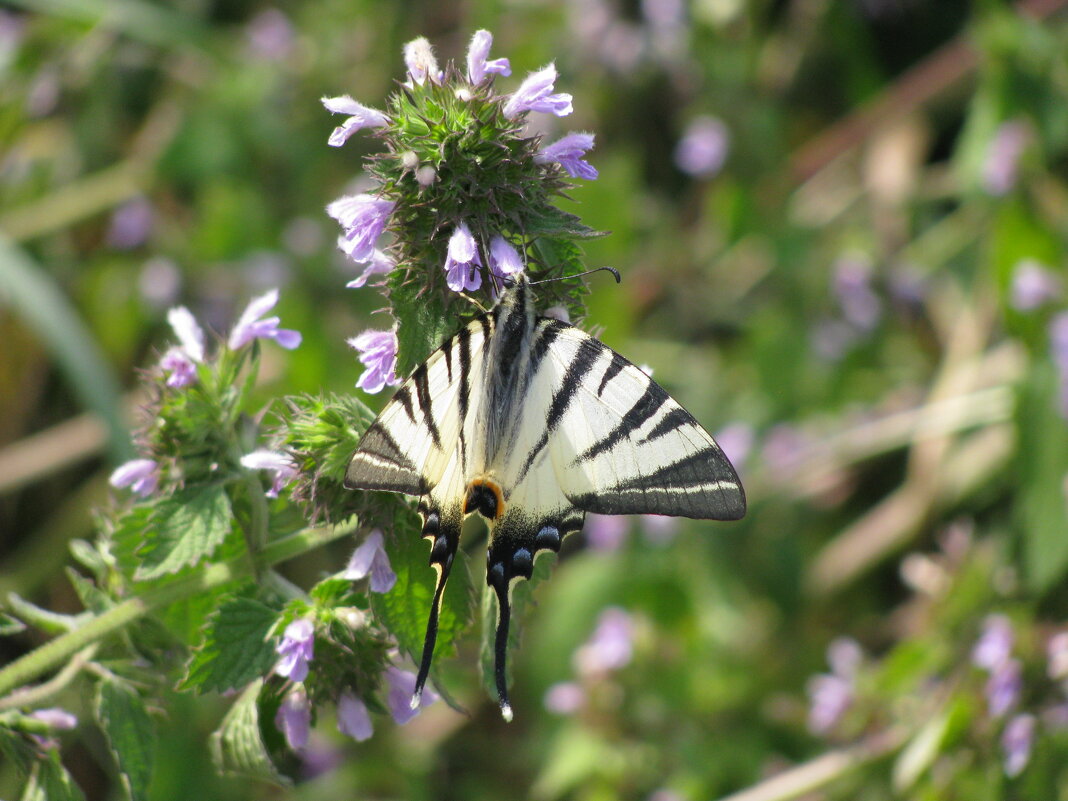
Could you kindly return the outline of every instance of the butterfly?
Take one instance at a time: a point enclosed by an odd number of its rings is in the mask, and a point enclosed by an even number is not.
[[[458,550],[462,521],[473,512],[483,515],[490,530],[486,581],[496,594],[495,682],[503,718],[513,719],[507,692],[505,664],[511,612],[510,591],[517,580],[531,577],[537,552],[558,551],[565,536],[581,529],[586,514],[655,514],[719,520],[739,520],[747,510],[744,492],[735,470],[711,435],[646,373],[589,334],[563,321],[536,315],[532,288],[521,273],[490,312],[475,318],[418,366],[363,434],[347,468],[345,486],[350,489],[381,490],[418,496],[423,537],[431,541],[430,562],[437,575],[412,705],[416,709],[431,666],[443,592]]]

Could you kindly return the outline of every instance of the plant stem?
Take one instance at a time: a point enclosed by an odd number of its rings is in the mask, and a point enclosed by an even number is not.
[[[144,593],[142,597],[128,599],[70,631],[46,643],[0,670],[0,697],[59,665],[79,651],[128,625],[153,610],[239,580],[250,578],[254,573],[252,561],[245,554],[225,562],[209,565],[189,577]],[[305,529],[266,545],[259,555],[259,563],[264,566],[274,565],[353,533],[356,529],[356,521],[348,521],[335,527]]]

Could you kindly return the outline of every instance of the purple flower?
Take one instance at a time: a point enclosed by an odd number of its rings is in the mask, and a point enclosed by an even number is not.
[[[365,267],[363,273],[359,276],[346,284],[346,288],[362,288],[366,283],[369,278],[373,275],[390,273],[395,265],[392,259],[384,252],[375,248],[369,261],[365,263]],[[344,248],[345,239],[342,236],[339,240],[339,247]]]
[[[1014,634],[1011,623],[1005,615],[995,614],[986,617],[983,623],[982,631],[972,651],[972,660],[973,664],[988,671],[993,671],[1010,659],[1014,638]]]
[[[266,318],[262,317],[277,304],[279,297],[278,289],[273,289],[251,301],[231,331],[228,341],[230,349],[237,350],[249,344],[255,339],[271,339],[285,349],[294,349],[301,343],[302,337],[298,331],[279,328],[280,317],[275,316]]]
[[[1035,717],[1030,714],[1021,714],[1012,718],[1006,726],[1002,734],[1001,743],[1005,755],[1004,768],[1005,774],[1011,778],[1018,776],[1024,769],[1029,761],[1033,744],[1035,724]]]
[[[349,736],[359,742],[369,739],[373,734],[373,728],[369,713],[365,704],[351,693],[347,691],[341,695],[337,705],[337,725],[340,732]]]
[[[308,664],[314,657],[314,623],[308,618],[298,618],[286,627],[282,641],[276,647],[276,651],[281,657],[273,672],[298,683],[305,680],[309,672]]]
[[[440,85],[444,77],[443,72],[439,69],[429,41],[424,37],[420,37],[404,45],[404,59],[408,70],[409,78],[408,86],[411,87],[411,81],[421,86],[428,78],[434,83]]]
[[[1018,311],[1024,312],[1031,311],[1059,297],[1062,291],[1062,283],[1059,277],[1047,268],[1034,260],[1026,259],[1015,265],[1011,285],[1010,305]]]
[[[1010,710],[1018,701],[1022,690],[1022,665],[1017,659],[1008,659],[995,667],[991,673],[985,685],[985,694],[987,699],[989,715],[994,718],[1000,718]]]
[[[128,250],[136,248],[145,243],[151,232],[154,220],[154,211],[151,203],[143,197],[139,197],[126,203],[117,209],[112,215],[107,236],[107,242],[111,247],[121,250]]]
[[[120,488],[129,486],[134,492],[145,498],[156,490],[159,478],[159,471],[157,463],[150,459],[134,459],[123,464],[113,471],[108,481],[113,487]]]
[[[449,288],[457,292],[478,290],[481,285],[481,259],[478,252],[478,246],[466,223],[460,223],[451,236],[447,248],[447,256],[444,266],[447,276],[446,282]]]
[[[871,331],[881,318],[881,303],[871,286],[872,270],[870,262],[863,256],[848,256],[838,260],[834,267],[833,288],[846,321],[862,331]]]
[[[695,118],[686,128],[674,151],[674,160],[677,167],[683,172],[696,178],[709,178],[718,173],[725,161],[729,150],[729,133],[725,124],[717,118],[706,115]]]
[[[32,711],[29,715],[29,717],[43,722],[51,728],[57,730],[72,730],[77,726],[78,720],[76,716],[65,710],[60,708],[49,708]]]
[[[264,449],[259,449],[241,457],[240,462],[244,467],[254,470],[266,470],[273,474],[272,487],[265,493],[267,497],[276,498],[281,490],[298,475],[298,469],[292,458],[288,454]]]
[[[551,94],[557,74],[554,64],[550,64],[544,68],[529,75],[505,103],[503,111],[506,117],[510,119],[523,112],[530,111],[551,113],[560,117],[568,115],[572,112],[572,95],[564,93]]]
[[[165,384],[176,389],[196,382],[196,365],[204,361],[204,333],[187,308],[180,306],[168,310],[168,321],[178,337],[180,345],[169,349],[161,359],[160,367],[169,374]]]
[[[589,547],[595,550],[609,552],[617,550],[622,546],[630,527],[630,518],[622,515],[606,515],[591,513],[587,515],[584,529]]]
[[[342,197],[329,204],[326,210],[329,216],[337,220],[343,229],[343,242],[339,239],[339,247],[351,258],[358,263],[370,261],[373,257],[376,240],[385,230],[395,203],[364,193],[355,195]]]
[[[730,423],[719,431],[714,438],[730,462],[738,472],[742,472],[754,442],[754,434],[752,426],[743,422]]]
[[[360,580],[370,575],[370,590],[377,593],[388,593],[396,583],[397,577],[391,568],[388,556],[383,546],[383,535],[381,530],[374,528],[360,546],[355,549],[343,574],[344,578],[351,580]]]
[[[586,700],[586,692],[577,682],[558,682],[547,689],[544,699],[544,705],[547,711],[560,715],[571,715],[581,709]]]
[[[328,144],[335,147],[343,145],[352,134],[364,128],[384,127],[390,123],[390,118],[382,112],[362,105],[348,95],[334,97],[325,97],[320,100],[330,112],[350,115],[331,134],[328,140]]]
[[[1047,643],[1047,656],[1048,660],[1047,673],[1050,679],[1057,681],[1068,678],[1068,631],[1062,631],[1052,636]]]
[[[1027,124],[1020,120],[1013,120],[1004,123],[998,127],[988,147],[982,173],[983,186],[990,195],[1002,196],[1008,193],[1015,185],[1017,178],[1019,161],[1030,139],[1030,130]]]
[[[629,613],[618,607],[609,607],[602,612],[598,620],[597,626],[589,640],[577,649],[574,655],[574,661],[577,672],[584,676],[591,676],[605,673],[625,667],[631,660],[633,652],[633,622]]]
[[[679,518],[665,515],[653,514],[644,514],[639,517],[639,524],[646,541],[656,545],[666,545],[673,540],[679,529]]]
[[[256,14],[246,26],[245,34],[249,52],[253,57],[266,61],[278,61],[286,59],[292,51],[296,38],[293,26],[288,17],[281,11],[276,8],[266,8]]]
[[[275,716],[275,726],[283,733],[290,748],[295,751],[301,751],[307,743],[311,720],[311,712],[306,693],[302,687],[297,687],[285,696]]]
[[[808,681],[807,690],[810,700],[808,723],[809,729],[815,734],[825,734],[834,728],[854,701],[856,673],[863,658],[863,651],[853,638],[841,637],[832,641],[828,647],[827,658],[832,672],[828,674],[817,674]]]
[[[598,172],[593,166],[583,159],[584,154],[594,146],[594,134],[581,133],[570,133],[553,143],[541,149],[535,157],[536,163],[546,163],[557,162],[572,177],[592,180],[598,178]]]
[[[386,668],[385,674],[388,686],[387,697],[387,702],[391,715],[397,723],[403,725],[419,714],[421,707],[432,704],[438,700],[438,695],[428,688],[424,688],[421,697],[415,698],[414,693],[417,675],[391,665]]]
[[[491,271],[499,277],[511,276],[523,270],[523,263],[518,252],[503,236],[497,235],[490,242],[489,255]]]
[[[506,76],[511,74],[510,64],[507,58],[488,60],[489,53],[493,38],[490,32],[485,29],[476,31],[471,40],[467,54],[468,77],[472,84],[477,85],[482,83],[487,73],[494,73]]]
[[[1058,373],[1059,385],[1060,411],[1062,417],[1068,419],[1068,312],[1060,312],[1051,319],[1049,326],[1049,333],[1053,361]]]
[[[355,385],[371,395],[380,392],[386,385],[395,386],[401,382],[395,375],[396,360],[398,343],[395,331],[385,331],[369,330],[347,340],[348,344],[359,352],[359,360],[367,368],[357,381]]]

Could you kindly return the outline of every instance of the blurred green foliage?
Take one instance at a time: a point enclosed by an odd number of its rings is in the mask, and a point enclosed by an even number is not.
[[[753,788],[747,799],[796,797],[814,788],[828,798],[1038,799],[1068,796],[1065,677],[1047,659],[1047,642],[1066,625],[1068,438],[1064,366],[1050,328],[1065,305],[1068,184],[1068,2],[747,2],[741,0],[418,3],[322,0],[310,3],[17,0],[0,14],[0,589],[74,616],[95,599],[64,576],[72,541],[88,537],[110,472],[138,404],[136,369],[156,362],[170,336],[166,308],[184,302],[216,332],[225,332],[251,295],[282,286],[281,317],[305,336],[294,353],[264,349],[257,402],[295,393],[350,393],[360,370],[344,338],[386,323],[376,291],[341,289],[360,270],[338,254],[324,205],[355,186],[374,141],[357,135],[339,150],[325,144],[335,123],[318,98],[346,93],[378,108],[402,72],[401,45],[426,34],[442,59],[462,59],[470,33],[486,26],[515,71],[504,86],[554,59],[576,110],[567,120],[536,120],[552,131],[592,130],[599,178],[576,188],[566,209],[608,236],[583,242],[587,266],[614,265],[625,275],[622,287],[593,277],[586,324],[658,379],[714,433],[732,425],[752,511],[739,525],[682,522],[669,545],[636,520],[617,549],[567,547],[526,613],[509,726],[479,688],[477,637],[461,639],[458,658],[438,664],[443,684],[469,715],[436,704],[404,728],[381,721],[374,738],[359,745],[337,734],[324,709],[305,759],[281,767],[307,780],[283,791],[202,770],[223,716],[255,715],[255,706],[168,690],[158,706],[137,706],[127,682],[109,682],[95,699],[76,681],[51,699],[83,722],[59,735],[63,763],[90,799],[125,797],[121,779],[92,717],[120,720],[130,743],[153,726],[159,743],[124,772],[136,797],[237,799],[271,797],[705,799]],[[1023,677],[1014,710],[1037,716],[1031,760],[1016,778],[1005,775],[1004,718],[989,714],[987,676],[970,658],[989,613],[1010,618]],[[859,642],[863,657],[847,676],[851,704],[825,731],[810,731],[808,691],[814,674],[828,674],[827,645],[844,636]],[[631,613],[633,660],[616,671],[584,676],[574,656],[613,604]],[[729,133],[724,166],[700,177],[681,171],[674,157],[691,121],[714,115]],[[292,582],[305,588],[343,567],[352,543],[333,543],[285,566]],[[1022,261],[1039,262],[1060,284],[1032,309],[1013,301]],[[583,699],[568,715],[549,712],[544,701],[555,684],[575,681]],[[19,753],[3,752],[0,797],[17,797]],[[41,643],[38,632],[0,639],[4,663]],[[61,773],[44,769],[24,798],[46,798]],[[207,613],[190,605],[167,607],[172,630]],[[478,577],[483,544],[473,536],[468,556]],[[54,635],[70,622],[40,618],[34,625]]]

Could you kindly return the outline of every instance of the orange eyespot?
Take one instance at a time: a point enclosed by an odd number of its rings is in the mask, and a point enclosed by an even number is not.
[[[472,481],[467,488],[463,510],[465,514],[477,511],[489,520],[497,521],[503,516],[505,505],[501,488],[497,483],[489,479],[481,478]]]

